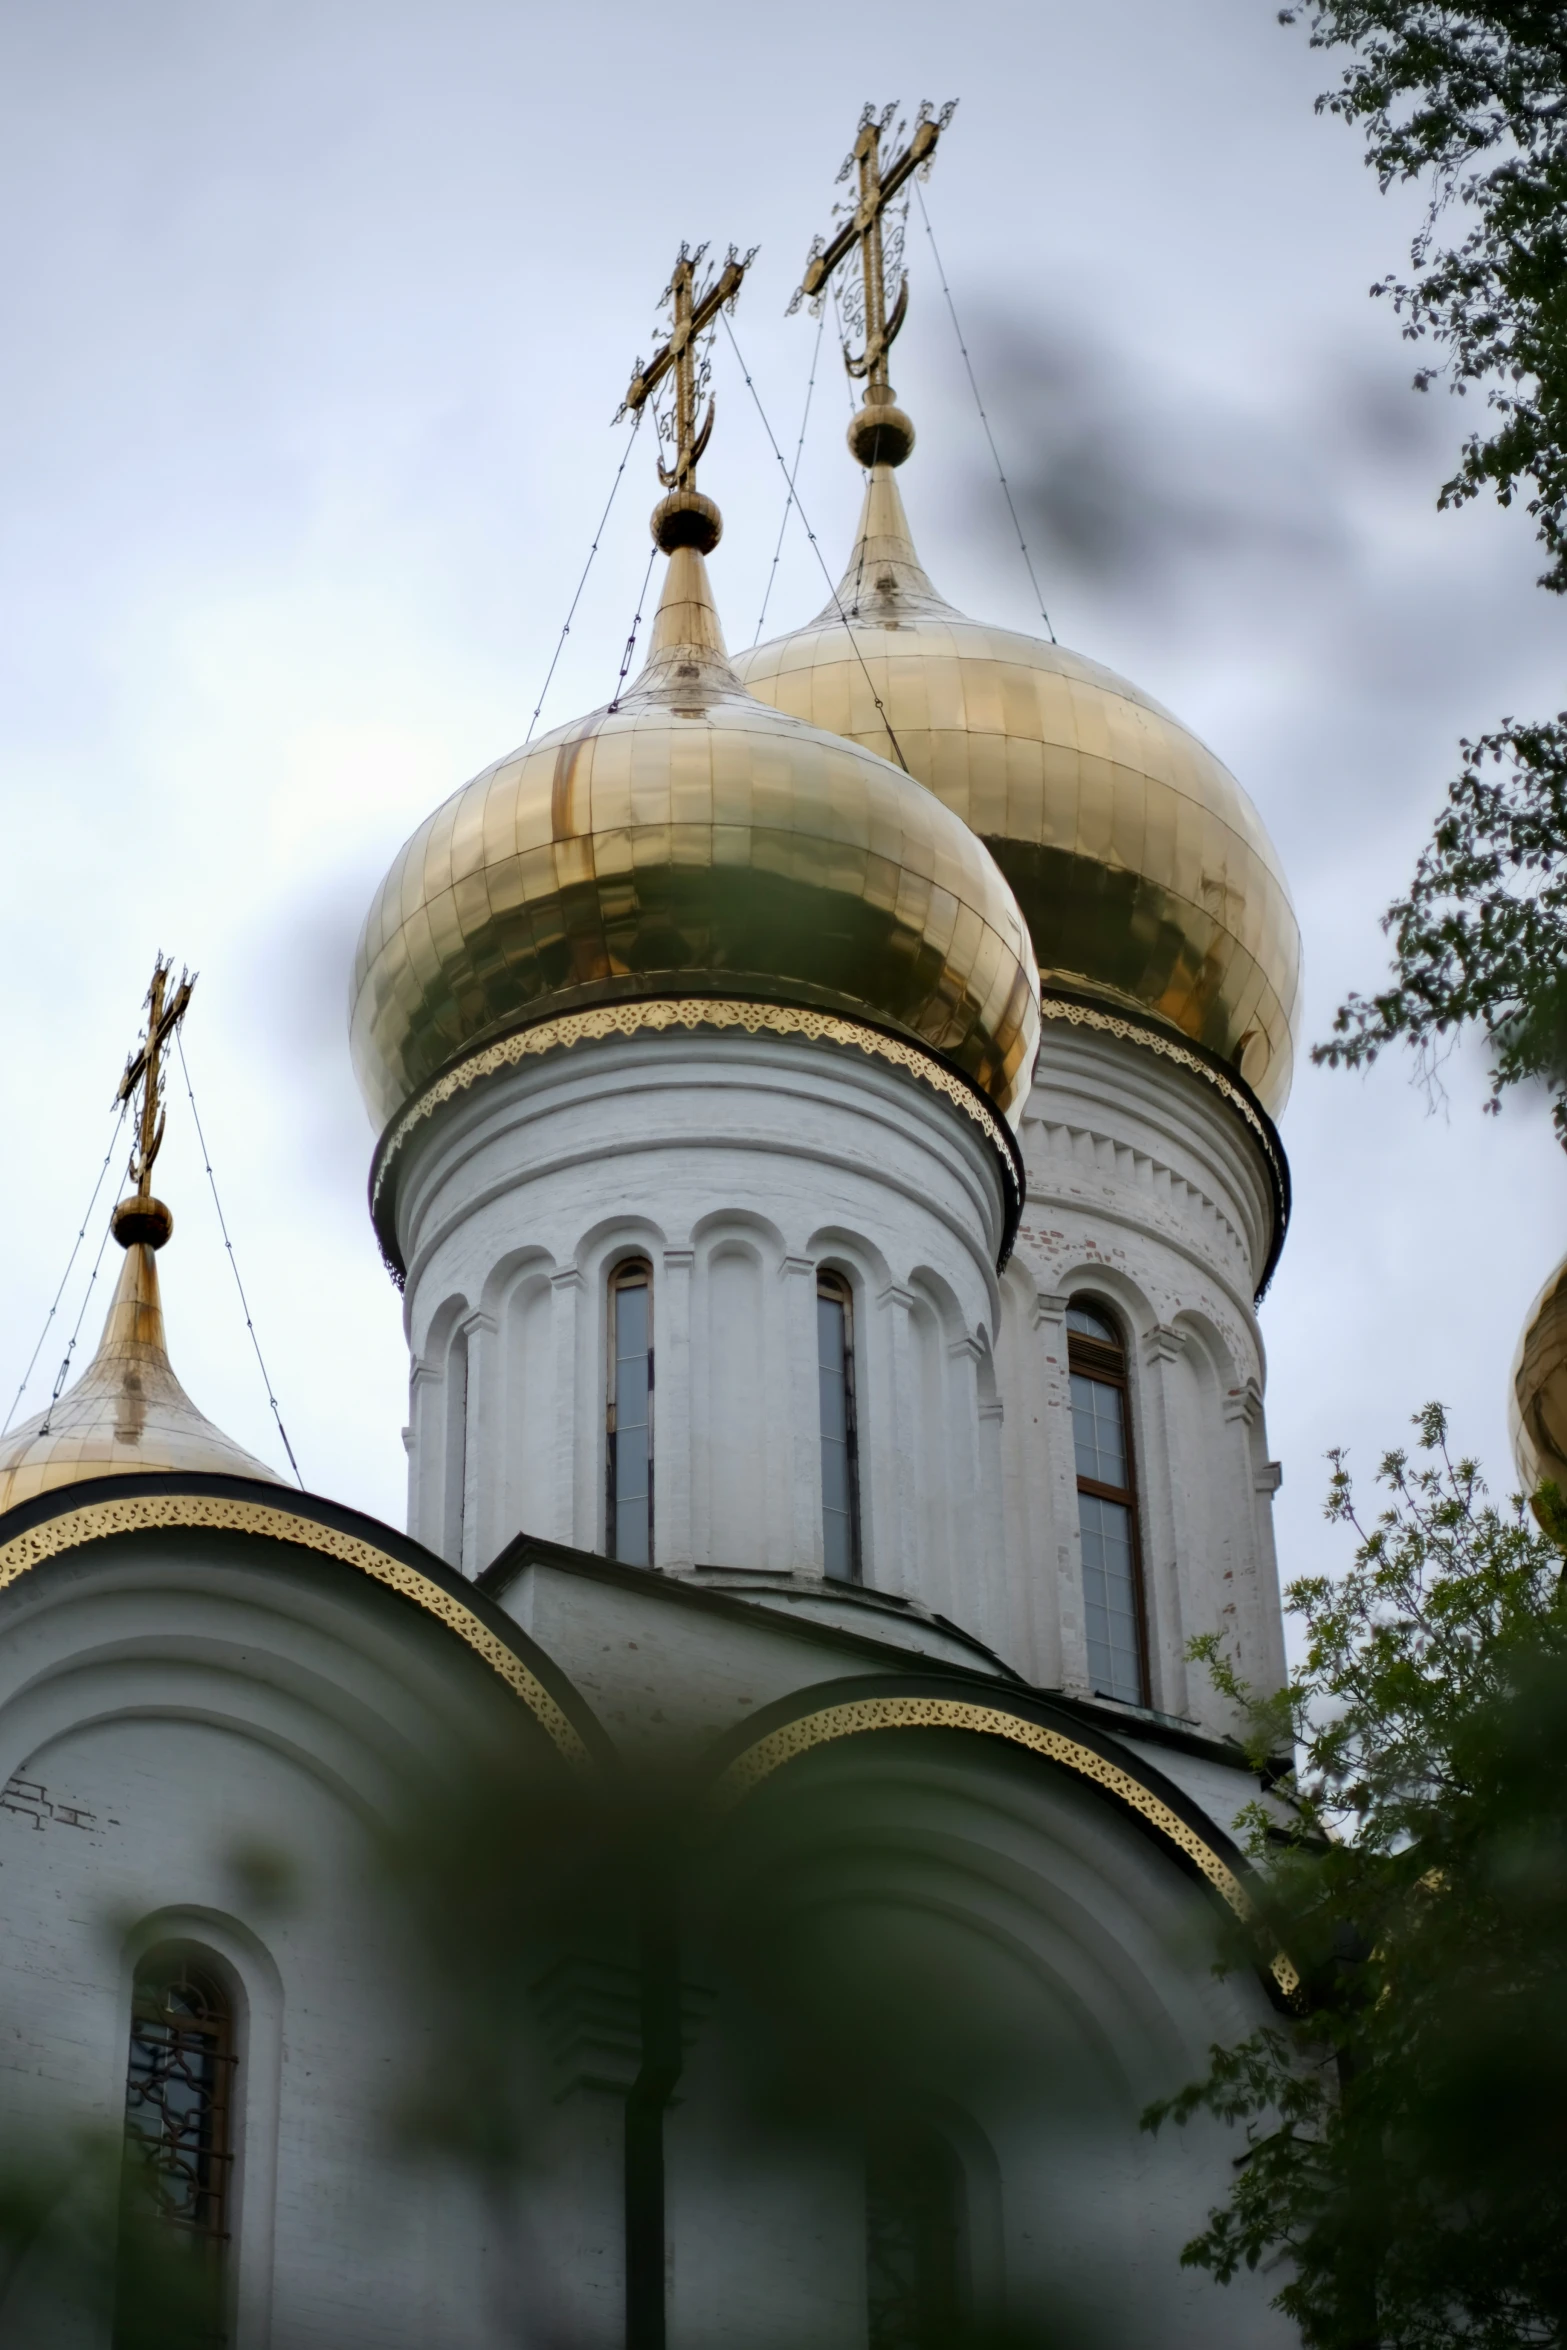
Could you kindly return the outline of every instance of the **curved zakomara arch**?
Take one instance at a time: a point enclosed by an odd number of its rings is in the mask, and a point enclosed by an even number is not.
[[[512,1690],[565,1762],[580,1769],[609,1756],[608,1739],[573,1685],[500,1608],[417,1544],[372,1519],[316,1496],[244,1478],[198,1473],[149,1473],[103,1477],[56,1489],[0,1515],[0,1592],[31,1571],[98,1539],[178,1530],[249,1534],[330,1558],[382,1585],[445,1625]]]
[[[1174,1783],[1124,1750],[1101,1740],[1072,1716],[1005,1686],[983,1689],[937,1676],[896,1674],[830,1682],[792,1693],[752,1717],[715,1748],[709,1759],[712,1799],[719,1812],[732,1810],[782,1768],[821,1747],[846,1739],[892,1730],[944,1730],[1002,1740],[1077,1776],[1109,1798],[1225,1903],[1237,1919],[1254,1931],[1262,1925],[1241,1855]],[[1276,1948],[1266,1968],[1271,1990],[1293,2003],[1302,1988],[1298,1971],[1286,1953]]]

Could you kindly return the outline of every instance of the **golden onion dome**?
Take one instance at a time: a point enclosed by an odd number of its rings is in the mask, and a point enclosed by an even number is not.
[[[278,1482],[274,1472],[234,1443],[197,1410],[175,1376],[167,1352],[155,1252],[172,1228],[172,1219],[159,1201],[143,1198],[122,1202],[113,1227],[126,1252],[98,1349],[79,1380],[31,1421],[0,1442],[0,1513],[49,1491],[92,1479],[139,1472],[200,1471]]]
[[[940,598],[918,561],[892,469],[878,462],[871,470],[856,546],[833,603],[811,624],[742,655],[734,665],[748,692],[773,706],[874,750],[891,751],[981,838],[1012,885],[1031,932],[1046,998],[1054,987],[1152,1017],[1236,1068],[1268,1110],[1278,1114],[1289,1094],[1300,991],[1299,931],[1279,862],[1255,809],[1232,775],[1192,733],[1150,697],[1103,667],[1055,644],[969,620]],[[912,427],[891,453],[900,460],[913,440]]]
[[[1554,1483],[1567,1500],[1567,1263],[1565,1259],[1550,1276],[1530,1308],[1512,1367],[1508,1397],[1511,1440],[1521,1489],[1532,1498],[1544,1482]]]
[[[494,1041],[599,1008],[695,998],[805,1007],[891,1032],[945,1061],[1008,1120],[1021,1115],[1038,1037],[1037,985],[1028,935],[1011,890],[980,842],[934,795],[876,752],[753,699],[740,684],[726,654],[702,552],[718,535],[716,508],[682,491],[654,517],[670,560],[647,661],[633,687],[604,708],[502,759],[455,793],[416,831],[397,856],[367,916],[354,968],[351,1037],[357,1075],[374,1120],[385,1129],[434,1080]]]

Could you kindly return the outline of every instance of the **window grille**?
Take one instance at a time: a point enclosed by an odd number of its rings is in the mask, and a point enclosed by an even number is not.
[[[609,1285],[607,1433],[607,1550],[612,1559],[648,1567],[653,1563],[653,1409],[654,1370],[651,1267],[643,1260],[631,1260],[615,1268]]]
[[[230,2235],[236,2064],[232,2004],[213,1972],[183,1953],[164,1951],[143,1962],[135,1978],[126,2089],[126,2217],[130,2228],[150,2227],[150,2238],[137,2244],[127,2235],[121,2267],[118,2336],[132,2317],[126,2298],[139,2305],[175,2290],[194,2323],[193,2338],[218,2346],[226,2339],[222,2322],[224,2258]]]
[[[852,1296],[848,1282],[839,1274],[824,1271],[817,1278],[817,1318],[824,1558],[826,1576],[857,1583],[861,1578],[861,1548]]]
[[[1130,1439],[1125,1348],[1118,1328],[1099,1307],[1074,1299],[1067,1312],[1069,1370],[1079,1509],[1089,1673],[1094,1692],[1129,1704],[1148,1703],[1145,1627],[1134,1471]]]

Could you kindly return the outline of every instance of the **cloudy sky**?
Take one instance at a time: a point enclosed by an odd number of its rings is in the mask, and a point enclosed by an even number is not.
[[[548,9],[511,0],[66,0],[0,13],[0,915],[4,936],[0,1417],[28,1363],[110,1136],[109,1103],[156,947],[200,969],[188,1055],[242,1270],[306,1482],[398,1520],[407,1357],[362,1202],[372,1137],[346,1061],[346,969],[367,899],[400,840],[456,783],[522,738],[619,456],[610,421],[681,237],[761,245],[736,330],[780,439],[797,432],[815,330],[782,314],[864,98],[961,98],[927,200],[1059,634],[1172,704],[1243,778],[1281,850],[1307,940],[1307,1039],[1385,966],[1376,917],[1407,874],[1464,731],[1559,706],[1565,612],[1538,593],[1527,524],[1486,510],[1438,518],[1433,502],[1466,412],[1408,391],[1411,356],[1368,284],[1403,259],[1414,202],[1379,196],[1351,135],[1310,110],[1325,70],[1264,0],[914,0],[874,20],[888,52],[873,69],[839,6]],[[1284,1120],[1298,1215],[1264,1319],[1286,1569],[1341,1556],[1319,1517],[1325,1447],[1342,1441],[1365,1468],[1434,1394],[1505,1487],[1504,1382],[1522,1314],[1562,1247],[1563,1163],[1538,1102],[1485,1118],[1483,1059],[1453,1058],[1436,1108],[1397,1063],[1361,1080],[1304,1070]],[[921,432],[903,484],[928,568],[966,610],[1028,628],[1033,606],[921,237],[895,381]],[[159,1178],[181,1227],[163,1261],[177,1367],[200,1405],[257,1452],[280,1457],[179,1097]],[[767,584],[782,495],[754,410],[719,345],[719,428],[703,480],[727,514],[715,578],[733,644],[750,642]],[[558,723],[608,696],[642,575],[653,482],[629,472],[540,722]],[[843,449],[844,379],[830,363],[820,378],[800,491],[824,546],[846,552],[859,480]],[[810,546],[790,527],[768,629],[805,618],[822,600]],[[87,1288],[95,1226],[22,1409],[41,1405]]]

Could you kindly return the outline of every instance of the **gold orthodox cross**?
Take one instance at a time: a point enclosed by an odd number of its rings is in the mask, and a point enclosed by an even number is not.
[[[831,241],[815,240],[801,284],[790,305],[791,312],[804,300],[815,302],[836,270],[858,243],[863,273],[864,347],[859,354],[844,353],[850,376],[867,379],[866,405],[890,405],[892,396],[887,377],[887,354],[904,321],[907,305],[907,277],[903,273],[890,315],[888,311],[883,222],[888,207],[914,173],[930,163],[941,134],[950,121],[957,101],[950,101],[938,113],[923,103],[908,143],[883,164],[882,141],[892,124],[897,104],[889,105],[878,118],[868,104],[863,113],[855,144],[838,175],[841,182],[858,167],[858,202]]]
[[[151,1199],[151,1170],[162,1144],[165,1120],[163,1109],[163,1057],[165,1048],[188,1007],[195,981],[193,975],[183,974],[179,985],[170,993],[171,963],[159,954],[146,1001],[148,1014],[145,1037],[129,1058],[115,1097],[116,1103],[124,1103],[139,1090],[141,1099],[129,1173],[137,1184],[137,1198],[144,1202]]]
[[[683,242],[675,267],[661,300],[670,305],[672,329],[669,338],[645,366],[640,360],[617,417],[639,412],[657,386],[673,371],[675,398],[673,422],[674,462],[671,469],[659,461],[659,479],[668,490],[693,490],[695,468],[711,437],[715,404],[710,397],[700,427],[696,420],[700,399],[697,346],[722,309],[734,302],[756,249],[741,257],[731,245],[722,271],[703,288],[697,283],[706,245],[692,253]]]

